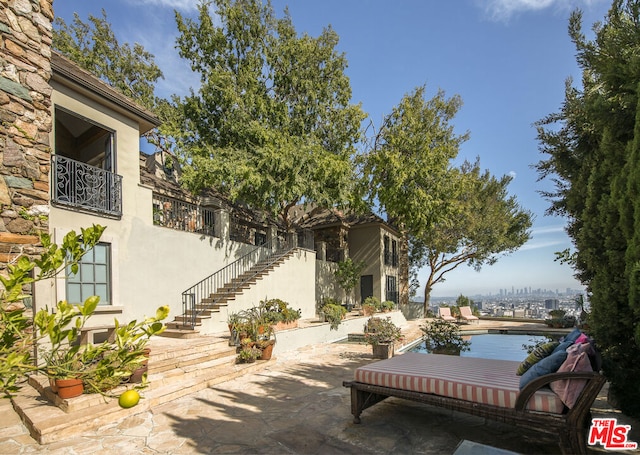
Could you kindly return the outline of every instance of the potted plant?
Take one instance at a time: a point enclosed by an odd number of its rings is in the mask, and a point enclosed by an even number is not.
[[[380,301],[376,297],[370,296],[365,299],[362,304],[362,312],[364,316],[372,316],[375,312],[380,311],[380,305],[381,307]]]
[[[339,285],[342,287],[345,292],[347,302],[346,303],[347,310],[351,311],[353,304],[351,303],[352,295],[352,291],[359,282],[361,273],[366,267],[366,262],[364,261],[354,262],[350,257],[345,260],[337,263],[337,269],[334,273]]]
[[[158,308],[156,315],[139,322],[134,320],[122,326],[115,320],[115,338],[113,343],[106,341],[98,345],[80,345],[78,338],[88,319],[94,313],[100,297],[94,296],[89,298],[81,305],[73,305],[63,301],[59,302],[54,313],[49,312],[46,308],[37,312],[34,318],[34,324],[48,345],[43,355],[45,372],[58,390],[58,394],[62,397],[60,390],[61,380],[79,380],[92,392],[103,393],[123,382],[128,382],[131,376],[138,368],[145,367],[149,356],[145,347],[150,337],[165,330],[161,320],[167,317],[170,309],[166,306]]]
[[[127,379],[133,383],[142,382],[147,372],[150,350],[147,345],[151,337],[162,333],[166,327],[161,321],[167,318],[169,311],[169,306],[161,306],[156,311],[155,316],[148,317],[141,321],[134,320],[125,325],[121,325],[118,320],[114,320],[115,326],[113,347],[106,342],[102,344],[112,353],[111,358],[112,362],[106,362],[102,364],[112,366],[113,370],[109,371],[111,377],[122,377],[123,381]]]
[[[53,243],[48,233],[40,233],[40,241],[42,248],[39,258],[32,259],[22,254],[17,261],[7,264],[6,270],[0,277],[0,347],[0,394],[8,396],[20,388],[19,384],[26,374],[42,370],[32,359],[33,348],[43,336],[33,329],[32,317],[27,312],[23,300],[30,296],[25,294],[24,289],[39,281],[52,278],[68,268],[75,273],[78,269],[78,263],[86,252],[93,248],[100,238],[105,228],[99,224],[82,230],[82,234],[78,236],[74,230],[65,235],[60,245]],[[62,363],[64,359],[57,359]]]
[[[281,319],[278,323],[274,328],[276,330],[281,330],[290,329],[298,327],[298,321],[301,317],[301,309],[295,310],[288,306],[283,309],[281,315]]]
[[[46,371],[49,377],[50,384],[54,392],[64,399],[72,398],[84,394],[84,386],[83,375],[85,371],[84,365],[78,351],[68,351],[51,354],[47,359],[47,366]]]
[[[327,303],[321,307],[321,312],[324,316],[325,321],[330,323],[330,330],[336,330],[345,316],[347,312],[346,308],[341,305],[333,303]]]
[[[435,319],[420,328],[423,333],[423,338],[426,348],[430,353],[437,354],[460,355],[461,352],[470,350],[470,342],[463,339],[460,333],[458,326],[453,322],[440,319]]]
[[[82,346],[77,344],[80,333],[89,318],[95,310],[99,301],[99,297],[91,296],[81,305],[73,305],[63,301],[57,303],[55,313],[50,313],[46,308],[37,312],[34,318],[34,325],[38,331],[39,335],[48,341],[48,349],[44,351],[43,356],[45,364],[45,372],[49,376],[52,387],[59,393],[61,387],[68,386],[72,387],[72,391],[63,390],[64,399],[83,394],[83,377],[86,372],[86,358],[81,350]]]
[[[372,345],[373,353],[374,358],[389,358],[394,355],[395,343],[403,339],[401,329],[394,324],[390,318],[380,318],[372,317],[366,322],[364,333],[366,343]]]
[[[275,339],[261,339],[256,342],[255,346],[261,351],[260,360],[270,360],[272,356],[273,349],[275,345]]]
[[[275,341],[275,324],[285,319],[285,315],[292,320],[299,318],[299,312],[292,310],[288,311],[288,304],[279,299],[261,301],[259,306],[248,309],[234,314],[229,317],[229,321],[234,325],[238,340],[238,362],[245,362],[250,359],[249,353],[244,351],[250,351],[254,347],[260,351],[259,357],[263,360],[270,360]]]
[[[240,352],[238,354],[237,359],[238,363],[252,363],[256,361],[261,355],[261,350],[257,347],[252,345],[250,346],[246,346],[241,348]]]
[[[384,312],[389,312],[394,310],[396,305],[393,301],[388,300],[386,301],[381,302],[380,307],[381,311]]]

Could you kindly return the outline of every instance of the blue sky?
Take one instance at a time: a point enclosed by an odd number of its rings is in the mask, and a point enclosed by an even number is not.
[[[459,133],[470,131],[470,140],[461,146],[459,160],[480,158],[481,167],[498,176],[509,174],[515,177],[508,189],[535,217],[531,240],[518,251],[477,272],[462,265],[434,288],[433,297],[498,293],[501,288],[540,288],[553,290],[580,287],[568,266],[554,262],[555,252],[571,246],[563,229],[565,220],[543,214],[549,205],[537,192],[551,187],[549,182],[538,182],[536,172],[530,167],[541,159],[533,123],[558,109],[563,101],[565,81],[569,76],[580,82],[580,73],[575,60],[575,50],[567,34],[568,16],[575,7],[582,9],[584,30],[589,33],[593,22],[604,20],[611,0],[274,0],[272,4],[279,15],[287,4],[296,29],[316,37],[326,25],[331,25],[340,37],[339,49],[347,55],[354,102],[360,102],[376,127],[406,93],[421,85],[426,85],[429,98],[442,88],[448,96],[459,94],[465,103],[453,122]],[[153,55],[166,76],[157,86],[158,95],[185,94],[191,87],[197,87],[197,79],[189,74],[186,62],[181,61],[174,48],[177,32],[173,13],[175,9],[188,16],[195,14],[196,0],[54,0],[54,13],[69,23],[76,11],[85,22],[89,14],[99,15],[103,8],[120,42],[140,42]]]

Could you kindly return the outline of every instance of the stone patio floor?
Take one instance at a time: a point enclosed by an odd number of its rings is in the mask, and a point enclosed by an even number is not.
[[[7,400],[0,401],[0,454],[170,454],[453,454],[461,442],[466,441],[523,454],[558,453],[557,445],[540,440],[538,434],[525,432],[480,418],[393,398],[385,401],[364,412],[360,426],[352,423],[349,391],[342,386],[342,381],[350,379],[355,368],[372,361],[370,345],[346,342],[313,346],[280,355],[266,370],[212,387],[117,422],[106,422],[98,431],[85,433],[81,436],[48,445],[39,445],[30,436]],[[597,417],[616,417],[618,422],[632,425],[629,441],[640,442],[640,422],[628,418],[606,404],[605,391],[596,403],[593,415]],[[404,331],[408,340],[419,338],[421,321],[412,321]],[[509,327],[520,324],[482,321],[477,325],[468,325],[463,328]],[[591,453],[614,453],[595,446]]]

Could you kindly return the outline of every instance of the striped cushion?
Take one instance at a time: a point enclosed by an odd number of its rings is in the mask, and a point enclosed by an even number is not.
[[[364,366],[356,369],[355,380],[363,383],[444,396],[484,404],[513,408],[519,392],[519,378],[515,373],[520,362],[512,361],[407,352],[401,355]],[[548,389],[537,391],[528,404],[528,409],[554,413],[562,413],[564,405],[557,395]]]

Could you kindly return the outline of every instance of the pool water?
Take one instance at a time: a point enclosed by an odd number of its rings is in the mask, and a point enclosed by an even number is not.
[[[533,345],[539,342],[549,340],[544,336],[522,335],[496,334],[482,334],[480,335],[463,336],[464,339],[471,342],[470,351],[461,352],[461,357],[470,357],[494,359],[521,361],[527,357],[527,352],[523,345]],[[412,352],[428,353],[423,341],[408,351]]]

